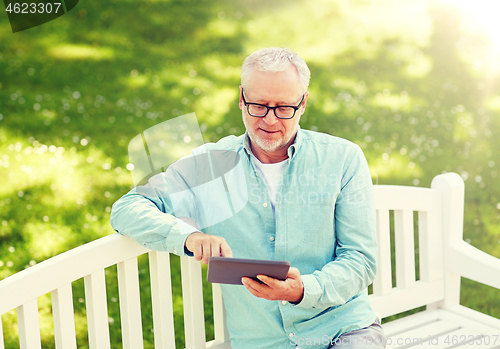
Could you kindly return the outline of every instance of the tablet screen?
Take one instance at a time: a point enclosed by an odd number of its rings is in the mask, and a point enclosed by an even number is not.
[[[222,283],[227,284],[242,285],[241,281],[241,277],[249,277],[257,280],[256,275],[266,275],[281,280],[285,280],[290,266],[290,262],[284,261],[261,260],[220,257],[210,257],[208,266],[207,281],[213,283]]]

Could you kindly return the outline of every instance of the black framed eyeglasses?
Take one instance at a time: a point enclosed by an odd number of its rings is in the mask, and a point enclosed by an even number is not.
[[[301,100],[297,106],[282,105],[273,107],[268,106],[256,103],[250,103],[246,102],[244,95],[243,88],[242,91],[242,95],[243,101],[247,108],[248,114],[254,117],[265,117],[272,108],[276,117],[280,119],[289,119],[293,118],[296,112],[300,107],[304,99],[305,93],[302,97]]]

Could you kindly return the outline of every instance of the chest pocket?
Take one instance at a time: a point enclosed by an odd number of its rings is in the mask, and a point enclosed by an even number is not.
[[[334,199],[329,196],[327,197],[318,197],[317,200],[311,200],[302,204],[302,212],[301,229],[303,233],[303,243],[311,245],[319,248],[332,249],[335,243],[334,214]]]

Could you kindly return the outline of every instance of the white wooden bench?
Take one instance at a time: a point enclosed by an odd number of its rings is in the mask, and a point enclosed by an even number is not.
[[[465,348],[500,348],[500,320],[459,305],[460,278],[465,277],[500,289],[500,260],[482,252],[462,240],[463,225],[464,182],[457,174],[449,173],[435,177],[430,189],[398,186],[375,186],[379,252],[378,271],[370,297],[373,307],[382,318],[426,305],[427,310],[383,324],[388,340],[387,348],[454,348],[466,339]],[[55,342],[58,349],[76,349],[74,311],[71,282],[84,277],[89,343],[91,349],[110,348],[110,341],[106,292],[105,268],[117,264],[123,348],[138,349],[143,348],[143,337],[141,321],[140,292],[139,285],[137,255],[149,253],[155,348],[175,348],[169,254],[147,250],[126,237],[113,234],[59,255],[5,279],[0,282],[0,315],[17,308],[20,348],[41,348],[39,318],[37,297],[51,292]],[[186,348],[230,348],[229,338],[225,327],[221,293],[218,285],[213,285],[214,320],[215,340],[206,343],[201,272],[200,263],[189,257],[181,257],[181,266]],[[392,281],[391,250],[395,251],[395,286]],[[416,281],[415,242],[418,243],[419,277]],[[4,349],[3,333],[0,321],[0,349]],[[396,245],[391,249],[391,229]],[[414,226],[418,226],[418,233],[414,231]]]

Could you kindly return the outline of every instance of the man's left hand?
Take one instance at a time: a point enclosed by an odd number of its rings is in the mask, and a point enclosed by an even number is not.
[[[269,300],[281,300],[298,303],[302,300],[304,289],[299,270],[296,268],[291,267],[288,272],[287,278],[283,281],[263,275],[258,275],[257,277],[262,283],[247,277],[242,277],[242,282],[247,289],[255,296]]]

